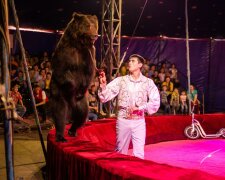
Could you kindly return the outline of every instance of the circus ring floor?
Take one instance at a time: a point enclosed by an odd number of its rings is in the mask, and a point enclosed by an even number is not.
[[[191,117],[178,115],[174,116],[156,116],[146,117],[146,128],[147,126],[145,153],[145,161],[129,155],[124,155],[114,152],[116,135],[115,130],[115,119],[103,119],[93,122],[89,122],[79,129],[77,137],[67,137],[68,143],[59,143],[55,142],[55,130],[51,130],[48,135],[47,160],[47,175],[49,180],[76,180],[74,179],[94,180],[107,179],[105,180],[122,179],[194,179],[225,179],[225,170],[223,166],[225,162],[225,140],[221,138],[213,139],[207,139],[189,140],[185,137],[183,132],[185,127],[191,124]],[[197,117],[207,134],[216,133],[220,128],[225,127],[225,114],[209,114],[205,115],[199,115]],[[69,126],[65,127],[68,131]]]

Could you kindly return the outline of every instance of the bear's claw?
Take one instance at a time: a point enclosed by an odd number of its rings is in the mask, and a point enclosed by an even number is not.
[[[63,136],[59,135],[56,137],[56,142],[67,142],[67,141]]]
[[[69,130],[68,133],[69,136],[73,137],[77,136],[77,132],[75,132],[77,131],[73,132]]]

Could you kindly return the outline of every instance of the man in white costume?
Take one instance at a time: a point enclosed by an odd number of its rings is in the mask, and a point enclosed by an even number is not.
[[[118,77],[112,81],[107,85],[105,74],[104,72],[100,73],[99,79],[100,81],[100,87],[98,93],[99,98],[103,103],[108,101],[112,99],[118,95],[118,111],[116,125],[116,151],[123,154],[127,154],[130,142],[132,139],[133,149],[133,155],[142,159],[144,159],[144,149],[146,133],[146,126],[144,117],[145,113],[151,114],[156,113],[160,105],[160,96],[158,90],[156,86],[152,80],[142,75],[141,70],[144,63],[144,58],[137,54],[130,55],[128,67],[129,71],[129,75]]]

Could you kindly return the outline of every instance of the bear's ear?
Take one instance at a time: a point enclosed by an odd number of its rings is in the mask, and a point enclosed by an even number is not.
[[[89,15],[89,17],[88,15],[89,19],[91,22],[92,23],[96,26],[97,29],[98,27],[98,19],[96,15]]]
[[[72,17],[74,17],[72,18],[77,20],[82,18],[83,16],[84,15],[74,12]]]

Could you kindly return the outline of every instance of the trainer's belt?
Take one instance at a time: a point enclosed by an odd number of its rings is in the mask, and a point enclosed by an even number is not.
[[[122,118],[129,120],[134,120],[143,119],[144,117],[144,111],[143,110],[139,110],[129,111],[129,109],[124,107],[119,107],[120,111],[122,108],[125,112],[125,116]]]

